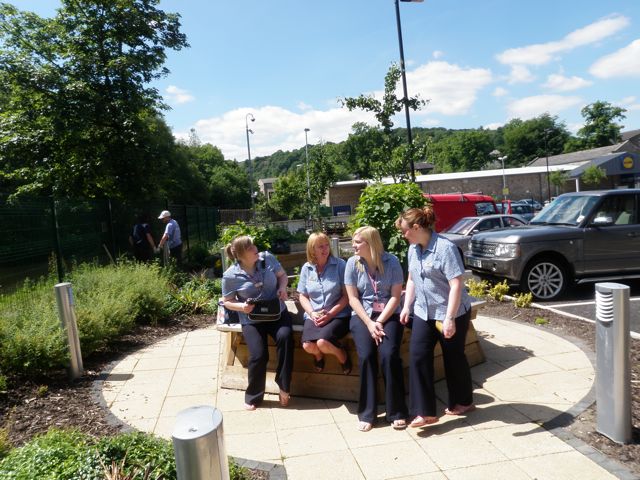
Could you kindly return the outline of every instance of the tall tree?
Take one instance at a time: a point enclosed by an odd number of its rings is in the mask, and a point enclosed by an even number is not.
[[[394,155],[394,150],[401,144],[401,140],[392,133],[393,124],[392,117],[402,111],[406,105],[414,111],[424,107],[427,102],[417,97],[412,97],[405,99],[396,97],[397,86],[401,76],[401,70],[397,65],[393,64],[385,76],[385,84],[383,98],[379,100],[370,95],[361,95],[357,97],[349,97],[342,100],[343,105],[350,110],[359,109],[373,113],[377,120],[382,131],[381,145],[373,149],[369,161],[370,168],[367,177],[379,180],[386,176],[391,176],[395,182],[408,180],[409,176],[409,155],[413,154],[412,149],[405,149],[406,155]]]
[[[593,148],[615,144],[620,141],[620,133],[623,126],[617,123],[616,120],[624,120],[626,109],[614,106],[608,102],[604,101],[597,101],[584,107],[581,112],[585,122],[584,126],[578,132],[578,137],[582,140],[584,148]]]
[[[470,171],[482,169],[485,165],[491,159],[489,154],[493,149],[493,134],[488,131],[480,129],[481,130],[461,130],[456,132],[449,136],[443,138],[439,141],[427,146],[427,157],[434,165],[435,171],[439,173],[447,172]]]
[[[167,170],[167,159],[149,154],[155,150],[149,143],[164,105],[156,89],[149,86],[150,82],[167,74],[168,70],[163,67],[167,49],[178,50],[189,45],[180,30],[179,15],[166,13],[158,8],[159,0],[62,0],[62,5],[53,18],[46,19],[29,12],[22,12],[7,3],[0,3],[0,82],[4,104],[0,116],[0,157],[8,167],[3,170],[3,185],[13,187],[17,193],[33,191],[59,195],[69,194],[90,196],[107,195],[118,197],[137,195],[141,182],[160,183]]]
[[[512,120],[499,129],[502,136],[502,143],[496,146],[502,153],[507,155],[506,165],[517,167],[524,166],[536,158],[557,154],[562,153],[565,142],[569,139],[570,135],[564,123],[559,121],[557,117],[546,113],[537,117],[524,121],[518,118]],[[546,150],[545,147],[545,136],[546,138]]]

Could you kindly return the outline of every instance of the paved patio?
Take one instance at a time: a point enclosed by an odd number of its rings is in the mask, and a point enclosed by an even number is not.
[[[477,410],[466,417],[443,416],[437,424],[420,429],[394,430],[382,420],[370,433],[357,432],[356,403],[294,397],[287,409],[279,407],[276,396],[268,395],[262,407],[250,413],[243,409],[243,392],[218,388],[224,336],[213,327],[177,335],[134,353],[115,364],[99,387],[105,402],[115,416],[132,427],[170,439],[178,412],[191,406],[211,404],[223,412],[226,452],[248,465],[272,469],[272,478],[305,479],[511,479],[580,479],[635,478],[625,469],[555,426],[569,415],[575,416],[594,401],[594,372],[591,359],[576,345],[541,328],[479,315],[474,322],[488,362],[472,368]],[[445,398],[444,382],[438,382],[438,397]]]

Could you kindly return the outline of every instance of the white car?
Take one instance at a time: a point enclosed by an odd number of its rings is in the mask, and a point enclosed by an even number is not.
[[[458,248],[463,258],[465,253],[468,249],[469,242],[472,236],[476,233],[496,229],[514,227],[526,225],[527,221],[523,218],[517,215],[498,214],[488,215],[468,217],[464,217],[444,232],[441,235],[453,242]]]

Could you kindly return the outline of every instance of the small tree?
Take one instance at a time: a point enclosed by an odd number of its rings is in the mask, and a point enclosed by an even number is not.
[[[601,168],[594,165],[589,165],[591,166],[587,167],[581,176],[583,182],[588,185],[597,185],[601,183],[601,181],[607,177],[605,170]]]
[[[561,170],[557,170],[549,173],[549,182],[558,188],[561,188],[569,179],[568,172]]]
[[[374,180],[379,180],[386,176],[390,176],[396,181],[402,181],[408,178],[407,174],[410,155],[414,154],[412,149],[403,150],[394,156],[394,151],[400,146],[400,139],[392,134],[392,128],[394,124],[391,118],[402,111],[406,105],[411,109],[415,111],[425,106],[427,102],[416,97],[406,98],[397,98],[395,93],[401,76],[401,70],[397,65],[393,64],[386,75],[383,99],[379,100],[370,95],[361,95],[356,98],[350,97],[342,100],[342,104],[350,110],[358,109],[374,113],[374,114],[382,129],[382,141],[371,152],[371,171],[368,172]]]
[[[407,245],[400,232],[395,226],[395,222],[401,213],[408,208],[425,206],[427,201],[418,185],[411,183],[406,184],[395,184],[387,185],[377,184],[369,186],[362,192],[356,212],[350,228],[354,229],[367,225],[377,228],[380,232],[386,250],[395,255],[404,263],[407,252]]]

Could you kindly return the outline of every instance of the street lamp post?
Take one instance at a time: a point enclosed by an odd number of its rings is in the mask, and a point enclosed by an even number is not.
[[[253,181],[253,175],[251,158],[250,143],[250,139],[249,134],[254,132],[248,127],[248,123],[249,119],[253,122],[255,121],[255,117],[251,113],[247,113],[245,117],[246,140],[247,142],[248,157],[247,161],[249,181],[249,188],[251,203],[251,210],[253,216],[254,208]]]
[[[546,167],[547,190],[548,196],[548,200],[550,203],[551,197],[550,185],[549,168],[549,161],[548,144],[547,140],[548,134],[553,130],[549,129],[545,129],[544,132],[545,147]]]
[[[412,144],[412,135],[408,102],[408,96],[405,66],[403,45],[401,24],[400,15],[399,0],[395,0],[395,5],[396,17],[398,36],[400,56],[400,65],[403,89],[405,114],[406,118],[407,138],[410,148]],[[415,170],[413,156],[410,156],[411,181],[415,183]],[[400,0],[400,1],[407,2],[421,3],[424,0]]]
[[[309,169],[308,146],[308,139],[307,135],[310,130],[309,128],[304,128],[305,136],[305,152],[306,174],[307,191],[308,205],[308,220],[311,224],[311,203],[310,182]]]
[[[502,168],[502,187],[503,185],[502,191],[503,203],[507,198],[507,191],[505,171],[505,161],[508,157],[507,155],[501,156],[501,152],[497,149],[490,152],[490,155],[497,158],[501,162]]]

